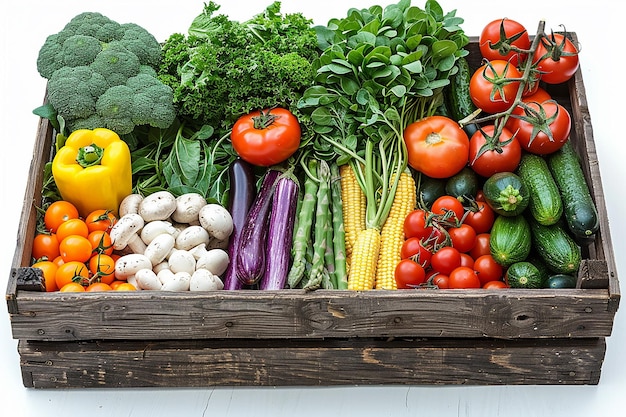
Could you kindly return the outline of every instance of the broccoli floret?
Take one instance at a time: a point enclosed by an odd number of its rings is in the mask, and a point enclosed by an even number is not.
[[[104,77],[100,74],[95,72],[88,66],[79,66],[75,67],[63,67],[53,73],[48,83],[48,98],[49,102],[62,117],[67,120],[86,118],[95,112],[96,104],[98,97],[104,93],[109,87]]]
[[[65,120],[68,129],[106,127],[115,131],[120,135],[130,133],[136,125],[149,124],[156,127],[167,128],[173,122],[175,115],[172,89],[157,78],[157,71],[161,58],[161,45],[147,30],[134,23],[120,24],[99,13],[84,12],[71,19],[60,32],[49,36],[41,47],[37,61],[37,68],[41,76],[48,79],[48,99],[57,114]]]

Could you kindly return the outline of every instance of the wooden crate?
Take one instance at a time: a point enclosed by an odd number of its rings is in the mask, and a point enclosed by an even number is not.
[[[13,336],[18,342],[24,386],[38,388],[127,387],[198,387],[224,385],[266,386],[285,385],[461,384],[484,385],[511,384],[598,384],[606,347],[605,340],[611,334],[620,294],[597,157],[581,71],[565,85],[552,86],[547,90],[573,113],[571,141],[582,158],[584,171],[601,217],[601,226],[596,241],[584,248],[577,289],[438,290],[366,291],[320,291],[285,290],[264,292],[249,290],[204,293],[143,291],[135,293],[46,293],[32,290],[40,278],[38,270],[28,267],[36,224],[36,207],[41,204],[42,168],[50,159],[54,132],[46,120],[40,121],[23,207],[14,259],[6,294]],[[475,40],[471,57],[477,56]]]

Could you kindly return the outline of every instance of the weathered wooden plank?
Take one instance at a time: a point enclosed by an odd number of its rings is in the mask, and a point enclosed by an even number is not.
[[[210,341],[62,342],[18,342],[25,386],[37,388],[185,387],[228,386],[297,386],[433,384],[465,385],[566,384],[598,384],[606,347],[604,338],[599,339],[499,340],[422,339],[406,340],[333,339],[306,341],[264,341],[244,340]]]
[[[13,337],[17,339],[39,340],[144,339],[266,338],[375,337],[489,337],[512,338],[570,337],[579,338],[609,336],[612,330],[614,312],[609,309],[607,290],[557,290],[480,290],[422,290],[357,292],[332,290],[309,292],[298,290],[263,292],[251,290],[198,293],[174,293],[145,291],[129,294],[113,292],[88,294],[82,293],[20,293],[19,313],[11,315]]]

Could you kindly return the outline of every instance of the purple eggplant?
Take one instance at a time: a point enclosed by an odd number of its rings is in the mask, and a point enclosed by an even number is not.
[[[236,275],[236,267],[237,255],[240,244],[242,232],[247,221],[248,213],[256,195],[256,191],[255,178],[250,164],[242,159],[238,159],[233,162],[229,168],[229,178],[230,186],[228,207],[232,217],[234,227],[229,241],[228,252],[230,260],[229,265],[224,276],[224,290],[236,290],[242,288],[242,284]]]
[[[294,228],[299,187],[296,181],[288,176],[282,176],[277,182],[272,201],[268,233],[267,237],[265,273],[259,286],[259,290],[279,290],[285,287],[289,269],[291,249]]]
[[[271,169],[266,172],[259,191],[249,211],[240,239],[236,263],[236,274],[239,281],[244,285],[253,285],[259,282],[265,273],[266,243],[272,199],[274,191],[277,181],[281,174],[279,171]]]

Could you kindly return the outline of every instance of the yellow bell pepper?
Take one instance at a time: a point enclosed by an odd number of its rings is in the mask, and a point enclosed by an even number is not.
[[[97,209],[111,210],[116,216],[121,202],[132,190],[132,172],[130,151],[128,145],[113,131],[103,128],[98,128],[93,130],[82,129],[72,132],[55,156],[52,163],[52,174],[62,199],[70,202],[76,206],[80,215],[84,218],[91,212]]]

